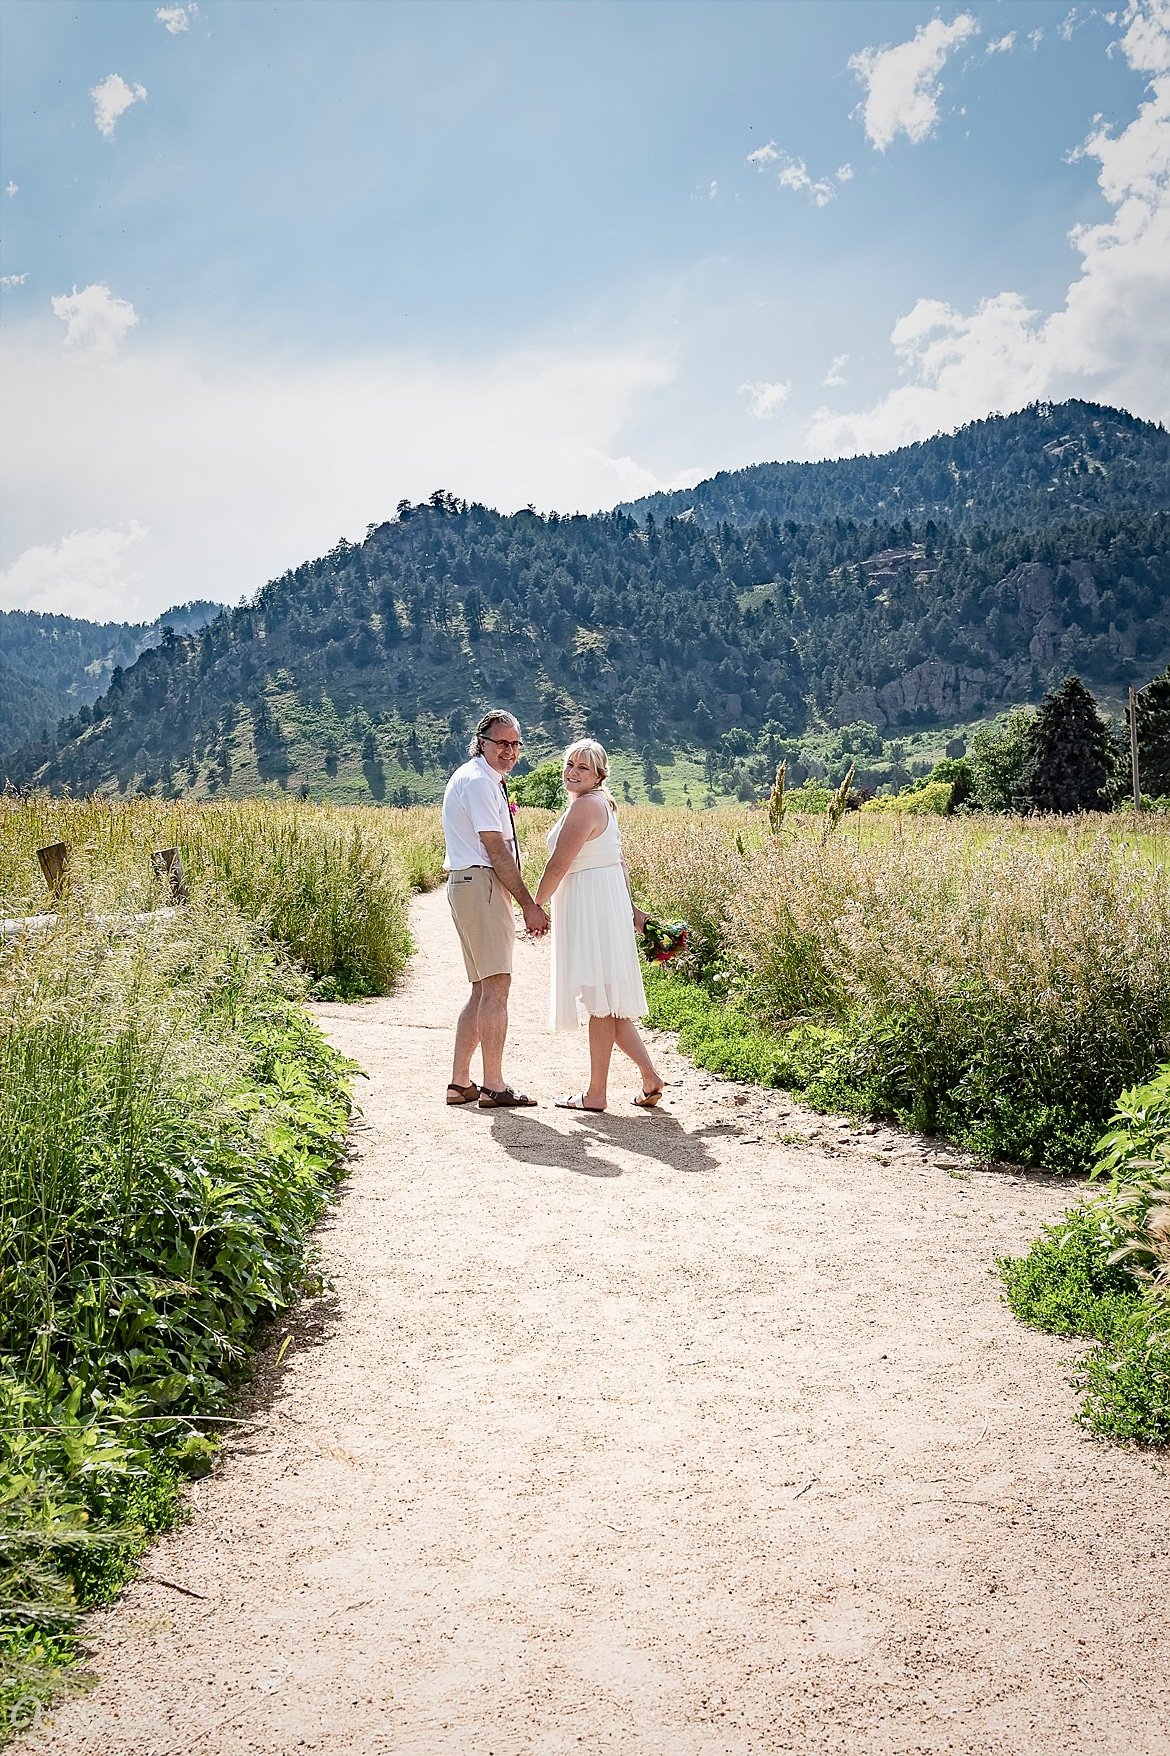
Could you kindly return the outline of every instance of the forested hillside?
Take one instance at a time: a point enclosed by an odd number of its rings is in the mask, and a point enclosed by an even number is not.
[[[715,753],[731,738],[748,750],[862,721],[881,734],[967,721],[1040,696],[1072,670],[1106,695],[1150,680],[1170,659],[1170,568],[1160,430],[1100,411],[1135,439],[1116,509],[1032,519],[1028,527],[911,518],[856,520],[836,511],[814,523],[781,516],[705,527],[697,517],[502,515],[439,491],[424,505],[401,504],[394,519],[267,584],[251,604],[226,612],[195,636],[168,635],[62,727],[57,740],[28,747],[7,768],[12,780],[80,789],[142,785],[199,793],[293,787],[364,799],[433,797],[484,703],[502,699],[523,717],[533,756],[582,729],[649,760],[678,748]],[[982,423],[1008,459],[1025,455],[1011,421]],[[1008,468],[995,451],[987,479]],[[1034,434],[1038,413],[1014,418]]]
[[[0,751],[10,749],[54,728],[62,717],[97,699],[106,690],[115,667],[132,665],[141,652],[161,639],[163,626],[172,626],[178,634],[196,631],[219,613],[221,605],[202,601],[176,606],[152,623],[98,623],[65,615],[18,610],[0,611]]]
[[[1029,528],[1097,516],[1166,510],[1170,499],[1170,432],[1118,410],[1079,400],[1058,404],[1036,404],[1011,416],[994,416],[887,454],[813,463],[766,463],[717,475],[691,489],[653,495],[625,506],[636,516],[660,519],[687,514],[709,528],[725,520],[739,527],[765,516],[814,523],[842,516],[862,521],[909,517],[918,525],[930,518],[962,532],[981,526]]]

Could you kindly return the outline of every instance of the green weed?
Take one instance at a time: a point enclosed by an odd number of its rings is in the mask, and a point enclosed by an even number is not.
[[[213,1444],[199,1418],[224,1408],[258,1325],[293,1302],[315,1270],[310,1233],[340,1174],[350,1072],[302,1011],[302,979],[211,886],[182,911],[127,930],[101,923],[90,906],[100,885],[117,886],[94,865],[49,932],[24,935],[0,950],[0,1446],[0,1650],[12,1674],[0,1693],[0,1709],[13,1725],[48,1692],[54,1674],[76,1657],[76,1613],[116,1594],[154,1533],[175,1518],[181,1476],[206,1468]]]
[[[1159,1219],[1170,1143],[1170,1069],[1167,1065],[1147,1086],[1123,1092],[1110,1130],[1098,1144],[1094,1176],[1109,1177],[1109,1187],[1096,1201],[1082,1204],[1044,1231],[1023,1258],[999,1260],[1008,1305],[1021,1321],[1052,1333],[1093,1338],[1097,1345],[1079,1360],[1074,1384],[1082,1393],[1079,1419],[1093,1431],[1107,1437],[1154,1445],[1170,1444],[1170,1303],[1165,1276],[1166,1231]]]

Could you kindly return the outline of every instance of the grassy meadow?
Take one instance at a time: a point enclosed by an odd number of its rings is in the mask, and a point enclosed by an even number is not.
[[[346,807],[285,798],[241,801],[0,798],[0,919],[36,915],[49,908],[35,850],[58,840],[71,846],[69,873],[53,927],[0,938],[0,1517],[0,1725],[26,1720],[77,1656],[76,1613],[117,1593],[152,1533],[177,1516],[181,1477],[205,1463],[255,1334],[313,1284],[312,1226],[340,1179],[352,1074],[316,1031],[302,1003],[308,992],[343,998],[388,991],[409,956],[408,899],[442,880],[438,809]],[[1045,820],[847,814],[839,824],[790,814],[775,837],[758,809],[622,806],[623,833],[637,896],[652,912],[692,924],[686,965],[650,975],[654,1023],[680,1030],[683,1049],[727,1075],[793,1087],[821,1107],[880,1113],[998,1155],[1069,1171],[1085,1170],[1118,1102],[1105,1196],[1005,1274],[1021,1317],[1095,1337],[1101,1385],[1133,1384],[1138,1414],[1109,1405],[1098,1426],[1130,1438],[1170,1437],[1163,1315],[1170,1273],[1169,1096],[1146,1090],[1170,1055],[1170,833],[1165,817]],[[148,854],[179,847],[192,901],[171,912]],[[525,876],[535,886],[552,812],[520,810]]]

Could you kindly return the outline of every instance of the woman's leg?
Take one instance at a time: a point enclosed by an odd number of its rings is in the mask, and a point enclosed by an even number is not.
[[[644,1093],[648,1094],[664,1089],[664,1083],[654,1065],[649,1052],[633,1020],[626,1018],[616,1019],[615,1041],[617,1045],[635,1064],[641,1072]]]
[[[595,1109],[606,1108],[608,1073],[618,1024],[622,1022],[611,1016],[591,1016],[588,1025],[590,1060],[590,1075],[589,1084],[584,1096],[585,1106]]]

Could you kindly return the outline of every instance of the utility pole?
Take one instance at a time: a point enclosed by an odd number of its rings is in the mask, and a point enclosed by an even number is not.
[[[1128,692],[1132,787],[1135,812],[1140,812],[1141,806],[1137,722],[1137,690],[1131,685]]]

